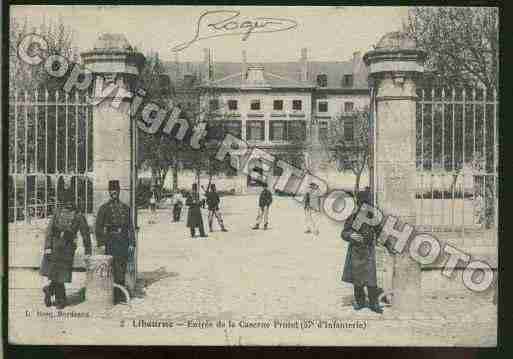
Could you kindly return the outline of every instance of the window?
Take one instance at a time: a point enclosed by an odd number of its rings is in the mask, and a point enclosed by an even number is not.
[[[241,138],[242,134],[242,124],[240,120],[226,120],[228,121],[223,121],[223,125],[225,134],[229,133],[230,134],[238,138]]]
[[[288,121],[287,124],[287,140],[290,141],[304,141],[306,138],[306,121],[302,120],[294,120],[292,121]]]
[[[278,111],[282,111],[283,109],[283,100],[274,100],[273,103],[273,110]]]
[[[354,107],[354,103],[352,102],[345,102],[344,105],[344,112],[349,112],[353,111]]]
[[[261,105],[260,100],[251,100],[250,109],[253,110],[259,110],[261,109]]]
[[[353,85],[353,75],[351,74],[347,74],[343,76],[342,86],[343,85],[345,87],[352,87]]]
[[[349,118],[348,119],[344,119],[343,125],[344,131],[344,140],[347,141],[353,141],[354,139],[354,120]]]
[[[318,133],[319,141],[322,141],[320,142],[327,140],[328,136],[328,123],[329,122],[323,121],[319,123]]]
[[[293,110],[297,111],[301,111],[302,109],[302,101],[300,100],[293,100],[292,102],[292,106]]]
[[[219,100],[217,99],[211,99],[209,102],[209,107],[211,111],[215,111],[219,109]]]
[[[263,141],[265,138],[265,136],[264,121],[256,120],[248,120],[246,123],[246,136],[248,141]]]
[[[322,87],[327,87],[327,75],[325,74],[320,74],[318,75],[317,76],[317,86]]]
[[[328,110],[328,103],[327,101],[323,101],[318,103],[318,111],[321,112],[327,112]]]
[[[228,108],[230,111],[234,111],[238,109],[238,101],[236,100],[228,100]]]
[[[215,121],[213,122],[207,126],[207,131],[206,140],[207,142],[216,141],[222,141],[224,137],[224,133],[223,124],[219,122]]]
[[[270,121],[270,140],[273,141],[282,141],[286,140],[286,122],[284,121]]]

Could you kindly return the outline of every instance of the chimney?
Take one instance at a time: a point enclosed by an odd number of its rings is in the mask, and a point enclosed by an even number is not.
[[[248,69],[247,60],[247,55],[246,50],[242,50],[242,67],[241,71],[242,75],[242,80],[244,81],[246,78]]]
[[[177,81],[180,77],[180,70],[179,66],[180,64],[179,59],[178,52],[175,52],[174,59],[176,72],[175,70],[175,81]]]
[[[183,83],[185,88],[192,88],[194,84],[194,75],[191,73],[187,73],[185,74],[184,75],[184,81]]]
[[[300,80],[303,81],[308,81],[308,67],[307,52],[308,52],[307,48],[303,48],[301,49],[300,66]]]
[[[203,59],[203,78],[205,81],[209,81],[213,80],[213,64],[211,50],[208,48],[204,48],[203,51],[204,54]]]
[[[353,53],[352,65],[353,81],[353,87],[366,87],[367,73],[366,67],[363,61],[362,56],[360,50]]]

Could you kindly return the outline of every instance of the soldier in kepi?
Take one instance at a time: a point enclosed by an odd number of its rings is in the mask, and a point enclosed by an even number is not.
[[[204,229],[202,216],[201,212],[202,202],[199,195],[198,189],[198,185],[194,182],[192,185],[192,192],[187,195],[186,204],[189,208],[187,216],[187,225],[190,229],[191,237],[195,239],[196,233],[196,228],[198,228],[200,233],[200,237],[204,238],[208,237],[205,233]]]
[[[206,201],[208,208],[208,217],[209,231],[212,232],[213,230],[213,217],[215,217],[220,227],[222,232],[227,232],[227,230],[224,225],[224,224],[220,210],[219,203],[220,205],[220,199],[219,195],[216,191],[215,183],[214,185],[212,182],[206,192]]]
[[[360,310],[366,307],[379,314],[383,313],[383,308],[380,306],[379,299],[382,289],[377,287],[376,265],[375,242],[380,230],[378,226],[373,227],[363,224],[359,231],[355,231],[352,226],[358,211],[356,210],[345,222],[341,237],[349,243],[342,277],[342,281],[352,283],[354,287],[354,296],[353,309]],[[366,203],[372,205],[370,188],[366,187],[364,191],[358,195],[357,204],[358,210],[362,204]],[[384,246],[390,254],[394,255],[395,253],[389,245]],[[368,300],[367,304],[364,286],[367,288]]]
[[[98,246],[105,245],[105,254],[113,256],[113,275],[114,283],[125,286],[125,278],[129,257],[133,255],[135,248],[135,237],[130,207],[119,200],[120,190],[119,181],[115,180],[110,180],[108,187],[110,200],[99,208],[96,223],[96,235]],[[117,288],[115,288],[114,295],[114,305],[123,302],[123,293]]]
[[[66,305],[65,283],[70,283],[72,279],[72,271],[75,251],[77,247],[77,232],[80,232],[82,238],[85,251],[86,259],[91,255],[91,242],[88,223],[83,214],[75,207],[72,192],[69,190],[65,192],[61,208],[57,208],[49,224],[45,240],[43,261],[40,270],[41,275],[46,276],[51,283],[43,288],[45,305],[48,307],[55,305],[59,309],[63,309]],[[52,300],[52,296],[55,296],[55,301]]]

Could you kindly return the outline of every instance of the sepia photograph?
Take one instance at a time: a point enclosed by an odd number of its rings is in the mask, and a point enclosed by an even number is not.
[[[8,221],[7,288],[8,343],[17,345],[320,346],[497,347],[498,314],[499,150],[499,7],[346,6],[10,5],[4,59],[8,66],[7,111],[1,125],[6,131],[5,217]]]

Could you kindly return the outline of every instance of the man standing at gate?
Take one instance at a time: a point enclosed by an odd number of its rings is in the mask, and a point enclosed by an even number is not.
[[[131,215],[130,207],[119,200],[120,188],[118,180],[110,180],[108,187],[110,200],[99,208],[97,217],[95,230],[98,246],[105,245],[105,254],[113,256],[113,269],[114,283],[125,286],[125,278],[129,257],[134,254],[135,244],[135,238],[133,225]],[[123,294],[118,288],[115,288],[114,295],[114,304],[122,302]]]

